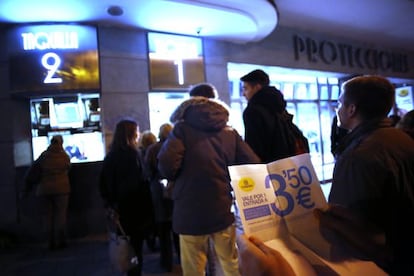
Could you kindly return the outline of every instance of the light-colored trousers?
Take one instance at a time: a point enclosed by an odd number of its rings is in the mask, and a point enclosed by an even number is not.
[[[225,275],[228,276],[236,276],[240,275],[238,268],[238,256],[236,246],[236,241],[235,226],[232,225],[221,231],[207,235],[179,235],[180,240],[181,263],[183,274],[183,276],[204,276],[207,259],[209,237],[213,243],[216,254]]]

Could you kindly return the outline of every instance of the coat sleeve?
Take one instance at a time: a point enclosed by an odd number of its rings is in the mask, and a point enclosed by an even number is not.
[[[26,194],[30,192],[33,188],[36,185],[40,182],[42,175],[41,160],[39,156],[39,159],[35,160],[24,175],[24,180],[25,184],[23,188],[23,193]]]
[[[163,144],[159,153],[157,157],[158,159],[158,168],[161,174],[169,180],[175,180],[178,174],[182,164],[184,157],[185,149],[183,141],[176,135],[176,126],[173,131],[172,131],[167,139]]]
[[[252,107],[248,107],[243,114],[243,117],[245,129],[245,141],[251,148],[260,158],[264,158],[268,154],[266,148],[263,137],[267,137],[265,136],[269,134],[264,133],[268,128],[263,117],[263,114],[256,109]]]
[[[112,161],[113,157],[111,154],[107,155],[103,162],[102,168],[100,173],[99,182],[99,188],[100,194],[104,202],[104,206],[107,207],[114,207],[114,189],[113,184],[115,176],[114,169],[115,163],[114,165],[113,159]]]
[[[234,130],[236,138],[236,159],[235,157],[236,164],[257,163],[261,163],[260,159],[255,153],[252,149],[247,143],[243,141],[241,137],[236,130]]]

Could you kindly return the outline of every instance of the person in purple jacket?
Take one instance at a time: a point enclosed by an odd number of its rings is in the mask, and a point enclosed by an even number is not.
[[[209,237],[214,243],[214,247],[225,275],[239,275],[238,262],[235,240],[236,236],[234,223],[235,218],[231,210],[233,199],[228,166],[246,163],[260,163],[259,159],[249,146],[244,142],[236,130],[227,125],[229,114],[228,108],[221,101],[200,97],[193,97],[181,104],[185,109],[181,120],[177,122],[158,154],[158,167],[161,173],[175,183],[172,194],[174,202],[173,219],[173,230],[180,235],[180,243],[181,263],[184,276],[205,275],[206,259]]]

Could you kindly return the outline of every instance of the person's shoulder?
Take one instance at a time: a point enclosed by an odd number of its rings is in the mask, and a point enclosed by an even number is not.
[[[222,129],[223,132],[227,132],[235,135],[239,135],[237,130],[234,128],[228,125],[226,126]]]
[[[249,103],[245,109],[245,113],[246,112],[250,114],[263,114],[266,110],[264,105],[260,103]]]
[[[161,141],[157,141],[156,143],[152,144],[148,147],[146,151],[146,155],[152,154],[154,152],[159,151],[159,150],[162,146],[163,142]]]

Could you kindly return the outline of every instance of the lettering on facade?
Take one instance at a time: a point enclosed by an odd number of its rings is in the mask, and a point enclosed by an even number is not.
[[[40,32],[34,33],[30,32],[26,33],[22,33],[21,36],[23,40],[23,49],[27,51],[28,50],[36,50],[59,49],[75,49],[79,48],[78,36],[77,32],[59,32]]]
[[[386,72],[394,72],[405,73],[409,71],[409,68],[406,54],[389,51],[385,51],[368,48],[355,47],[351,45],[342,43],[335,43],[331,41],[324,40],[320,41],[307,37],[302,37],[298,35],[294,35],[293,39],[295,60],[299,60],[303,57],[312,63],[317,63],[321,62],[328,65],[335,64],[352,68],[356,68],[374,70],[378,70]]]

